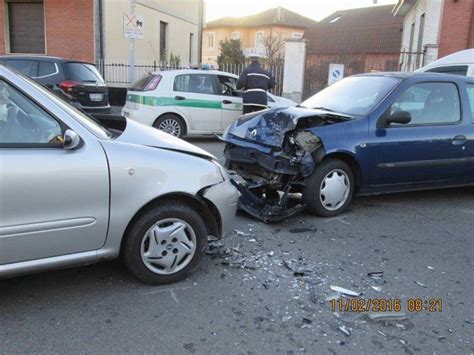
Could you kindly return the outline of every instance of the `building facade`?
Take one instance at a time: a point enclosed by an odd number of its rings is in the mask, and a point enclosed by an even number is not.
[[[401,70],[410,71],[430,63],[437,59],[461,50],[474,47],[474,21],[473,17],[474,5],[474,0],[399,0],[392,10],[393,15],[403,19],[403,33],[401,47]]]
[[[95,58],[95,21],[94,0],[76,0],[72,1],[52,0],[0,0],[0,54],[34,54],[56,56],[93,62]]]
[[[0,0],[0,38],[0,54],[32,54],[47,55],[93,62],[103,59],[128,60],[130,53],[129,39],[125,38],[123,33],[124,21],[124,14],[129,14],[132,0]],[[171,54],[179,58],[182,64],[198,64],[201,57],[201,39],[203,23],[203,0],[135,0],[135,13],[143,18],[144,26],[144,38],[135,40],[135,59],[145,61],[168,61]]]
[[[227,17],[213,21],[207,23],[203,32],[202,47],[202,63],[217,66],[217,59],[220,54],[220,42],[226,40],[240,40],[242,49],[244,54],[257,53],[263,55],[267,55],[266,40],[269,36],[281,41],[282,47],[286,38],[302,38],[306,28],[317,22],[283,8],[279,7],[265,11],[255,15],[238,18]]]
[[[172,55],[180,59],[181,64],[188,65],[197,65],[201,56],[201,38],[203,23],[203,0],[135,0],[135,13],[143,18],[144,26],[144,38],[135,40],[135,51],[137,60],[150,61],[168,61]],[[103,6],[103,27],[104,31],[103,50],[105,59],[129,59],[129,40],[123,36],[123,13],[130,13],[130,0],[105,0]]]
[[[384,71],[395,71],[399,69],[400,48],[402,33],[402,19],[393,16],[391,12],[393,5],[386,5],[338,11],[327,17],[305,31],[304,38],[307,43],[304,89],[304,97],[310,96],[327,86],[329,69],[331,63],[344,65],[344,77],[357,73]]]

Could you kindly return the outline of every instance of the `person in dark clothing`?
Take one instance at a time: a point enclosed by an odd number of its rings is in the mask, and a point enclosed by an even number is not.
[[[258,57],[251,57],[251,64],[243,70],[237,82],[236,86],[237,90],[244,89],[243,100],[243,114],[263,110],[267,108],[267,90],[272,89],[275,85],[275,80],[270,72],[262,68]]]

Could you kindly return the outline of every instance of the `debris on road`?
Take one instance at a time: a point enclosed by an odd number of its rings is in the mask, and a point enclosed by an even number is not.
[[[383,275],[384,275],[383,271],[378,271],[376,272],[370,272],[366,275],[369,277],[376,283],[380,285],[383,285],[385,282],[384,278],[383,280]]]
[[[331,285],[330,288],[331,290],[348,296],[354,297],[358,297],[362,294],[348,289],[347,289],[337,286],[335,286]]]
[[[310,301],[313,303],[317,303],[317,299],[314,287],[315,285],[315,283],[311,281],[307,281],[308,288]]]
[[[429,270],[433,270],[435,269],[431,266],[427,266],[427,267]]]
[[[339,329],[345,336],[349,337],[351,335],[351,331],[345,326],[339,326]]]
[[[415,280],[414,283],[424,288],[428,288],[428,286],[422,283]]]
[[[294,228],[289,230],[290,233],[300,233],[309,232],[313,232],[317,231],[317,229],[313,227],[297,227],[299,228]]]
[[[303,318],[302,321],[304,324],[311,324],[312,322],[312,320],[307,318]]]
[[[251,236],[251,234],[247,233],[244,232],[236,229],[236,230],[233,231],[238,235],[245,236]]]
[[[381,292],[382,291],[382,287],[380,286],[371,286],[371,288],[377,292]]]
[[[406,313],[402,312],[371,312],[367,313],[368,318],[373,321],[383,321],[398,320],[402,320],[406,319]]]

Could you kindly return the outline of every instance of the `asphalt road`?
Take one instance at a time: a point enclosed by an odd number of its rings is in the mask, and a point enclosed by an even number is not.
[[[324,219],[302,214],[278,225],[266,225],[241,214],[237,218],[236,232],[222,241],[224,245],[211,251],[195,274],[180,284],[157,287],[146,286],[132,278],[118,261],[21,277],[0,281],[0,353],[205,353],[254,354],[297,353],[470,353],[474,353],[473,274],[474,188],[455,189],[357,198],[350,211],[339,218]],[[334,312],[328,299],[335,295],[330,285],[342,287],[358,292],[366,299],[400,300],[406,320],[372,321],[365,312]],[[441,299],[442,310],[436,302],[436,311],[408,312],[408,299]],[[198,138],[192,142],[222,158],[222,143]],[[383,279],[373,280],[366,273],[383,271]],[[344,308],[348,298],[340,298]]]

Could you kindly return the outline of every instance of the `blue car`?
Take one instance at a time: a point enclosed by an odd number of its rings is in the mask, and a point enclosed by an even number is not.
[[[254,216],[268,222],[281,220],[306,208],[313,214],[321,216],[335,216],[346,210],[355,194],[371,194],[474,185],[474,79],[448,74],[420,73],[395,73],[358,74],[346,78],[311,97],[296,107],[266,110],[241,116],[224,132],[226,167],[244,178],[234,182],[241,192],[240,207]],[[295,193],[302,193],[302,198],[297,199]]]

